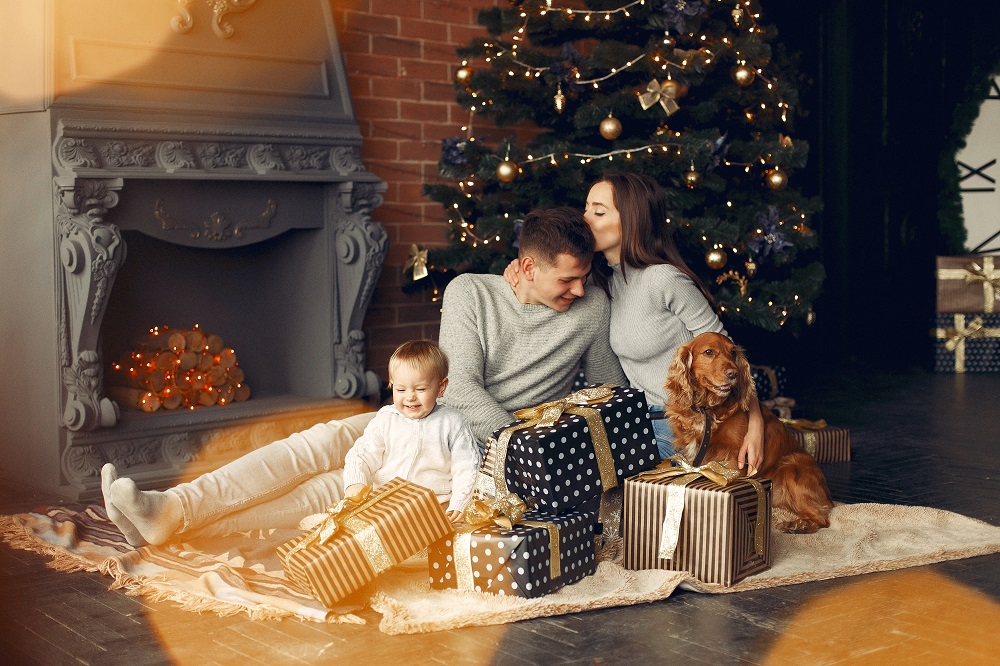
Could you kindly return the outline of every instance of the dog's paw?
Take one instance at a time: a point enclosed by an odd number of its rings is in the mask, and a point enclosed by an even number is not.
[[[801,518],[781,522],[777,524],[778,529],[783,532],[793,534],[809,534],[817,532],[821,526],[814,521]]]

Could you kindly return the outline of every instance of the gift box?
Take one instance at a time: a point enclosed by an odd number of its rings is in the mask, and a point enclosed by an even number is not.
[[[937,314],[935,321],[935,328],[931,331],[935,339],[934,356],[934,371],[951,373],[994,372],[1000,371],[1000,314],[986,314],[968,313],[966,314]]]
[[[782,366],[758,365],[750,364],[751,375],[754,380],[759,400],[768,400],[783,395],[787,387],[787,370]]]
[[[799,441],[805,451],[815,459],[817,463],[842,462],[851,460],[850,441],[850,432],[848,428],[829,426],[823,421],[809,421],[802,419],[782,419],[791,435]]]
[[[433,491],[396,477],[359,501],[344,500],[331,509],[324,522],[312,531],[277,548],[287,577],[329,607],[371,581],[380,573],[421,551],[430,544],[451,533],[454,528],[446,516]]]
[[[936,313],[962,313],[977,312],[988,313],[1000,312],[1000,304],[996,303],[1000,296],[1000,257],[973,255],[967,256],[940,256],[936,258],[937,297]]]
[[[511,492],[523,498],[533,498],[538,508],[549,513],[558,514],[583,504],[618,486],[622,479],[655,466],[660,461],[643,391],[625,387],[592,387],[572,394],[564,400],[514,412],[520,420],[497,431],[487,448],[476,485],[476,493],[479,498],[501,497]]]
[[[794,398],[782,396],[777,396],[770,399],[760,401],[760,406],[771,411],[780,418],[785,419],[792,419],[792,408],[794,408],[796,403]]]
[[[770,568],[771,484],[767,479],[748,479],[727,468],[724,476],[672,469],[669,476],[657,476],[658,469],[626,479],[624,486],[624,518],[623,563],[628,570],[661,569],[687,571],[702,582],[730,586],[748,576]],[[715,462],[695,469],[724,466]]]
[[[532,510],[520,522],[507,529],[493,524],[476,528],[460,526],[457,532],[430,545],[428,549],[428,563],[431,588],[469,590],[530,598],[542,596],[594,573],[596,569],[596,553],[594,537],[596,514],[592,512],[571,511],[557,516]]]

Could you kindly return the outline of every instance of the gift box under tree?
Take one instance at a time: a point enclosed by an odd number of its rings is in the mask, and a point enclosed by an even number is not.
[[[596,516],[593,512],[570,511],[560,515],[534,511],[528,513],[516,524],[497,525],[491,522],[481,526],[459,526],[458,531],[430,545],[428,551],[430,586],[434,589],[454,589],[533,598],[548,594],[596,572],[596,557],[594,535]]]
[[[303,536],[279,546],[277,550],[288,578],[329,607],[373,580],[377,575],[421,551],[430,544],[451,533],[453,529],[433,491],[397,477],[369,494],[343,500],[330,510],[323,523]]]
[[[627,479],[624,485],[624,519],[623,564],[628,570],[659,569],[687,571],[702,582],[730,586],[748,576],[770,568],[771,484],[767,479],[749,479],[720,463],[712,462],[697,468],[689,466],[671,467],[669,461],[664,461],[658,468]]]
[[[936,258],[937,297],[936,313],[972,313],[979,312],[988,314],[1000,311],[1000,304],[996,303],[1000,296],[1000,257],[971,255],[969,256],[940,256]]]
[[[659,457],[644,393],[631,387],[588,387],[562,400],[515,412],[520,421],[498,430],[486,452],[477,483],[477,496],[481,498],[501,497],[511,493],[523,498],[533,498],[539,509],[549,513],[558,514],[584,504],[617,486],[626,477],[656,466]]]
[[[768,400],[784,395],[787,388],[787,371],[783,366],[773,365],[756,365],[750,364],[751,375],[754,380],[759,400]]]
[[[977,372],[1000,372],[1000,314],[989,314],[967,313],[965,314],[937,314],[932,334],[935,338],[934,349],[934,370],[938,372],[970,373]]]
[[[804,419],[782,419],[791,435],[799,441],[805,451],[813,457],[818,463],[841,462],[850,461],[851,457],[850,442],[850,432],[848,428],[827,425],[825,420],[811,421]]]

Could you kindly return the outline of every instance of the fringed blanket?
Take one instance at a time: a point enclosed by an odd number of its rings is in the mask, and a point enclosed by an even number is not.
[[[53,508],[45,512],[0,517],[0,533],[10,546],[48,554],[56,569],[99,571],[114,578],[111,586],[154,600],[173,600],[188,609],[226,614],[244,613],[255,620],[293,616],[314,621],[356,623],[364,621],[351,613],[368,604],[383,615],[379,628],[389,634],[415,633],[494,624],[660,600],[669,597],[678,586],[704,593],[729,593],[895,569],[1000,552],[1000,527],[938,509],[876,504],[838,505],[831,514],[832,526],[812,535],[772,534],[773,568],[728,588],[706,585],[681,572],[624,570],[620,565],[619,550],[614,542],[601,553],[597,573],[546,597],[531,600],[452,590],[429,590],[426,555],[415,557],[389,571],[335,609],[325,608],[287,580],[282,571],[274,548],[301,533],[294,530],[277,530],[135,549],[126,543],[99,504],[76,509]]]

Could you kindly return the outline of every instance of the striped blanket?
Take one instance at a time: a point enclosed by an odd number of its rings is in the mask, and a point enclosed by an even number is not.
[[[336,608],[325,608],[291,583],[282,572],[275,548],[302,533],[296,530],[274,530],[136,549],[128,545],[99,505],[52,508],[35,513],[0,517],[0,536],[13,547],[47,554],[53,558],[52,566],[59,569],[98,571],[113,577],[113,587],[154,600],[173,600],[186,609],[229,615],[243,613],[256,620],[293,616],[320,622],[364,623],[354,612],[368,605],[383,616],[379,628],[389,634],[416,633],[506,623],[519,620],[663,600],[678,587],[704,593],[730,593],[903,568],[1000,552],[1000,527],[934,508],[876,504],[838,505],[831,514],[831,527],[810,535],[772,534],[773,565],[769,570],[749,577],[732,586],[707,585],[682,572],[654,570],[630,571],[620,566],[620,544],[601,553],[596,573],[549,595],[533,599],[451,590],[429,589],[426,552],[387,571]]]

